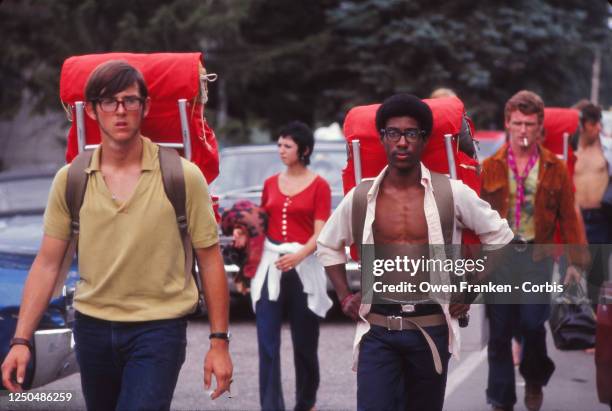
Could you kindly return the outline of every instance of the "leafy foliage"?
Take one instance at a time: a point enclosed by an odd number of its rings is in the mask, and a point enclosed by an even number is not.
[[[479,1],[405,0],[202,0],[133,0],[129,2],[117,0],[7,0],[0,4],[0,74],[3,86],[0,96],[0,115],[7,117],[14,114],[26,90],[34,96],[38,110],[58,108],[58,82],[62,62],[70,55],[114,51],[152,52],[204,50],[207,70],[220,74],[221,81],[212,87],[208,116],[215,113],[221,130],[218,134],[234,141],[244,141],[251,126],[274,130],[286,121],[298,118],[312,124],[339,120],[350,106],[379,101],[395,92],[406,91],[425,97],[437,86],[451,87],[457,91],[480,126],[501,126],[501,110],[506,99],[519,89],[528,88],[540,93],[548,105],[569,105],[589,94],[593,54],[596,47],[603,48],[602,101],[609,104],[612,99],[612,62],[610,58],[610,30],[607,25],[608,5],[603,1],[561,0]]]

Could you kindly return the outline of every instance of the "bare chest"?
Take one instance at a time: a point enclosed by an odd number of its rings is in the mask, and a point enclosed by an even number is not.
[[[596,177],[607,176],[607,163],[600,149],[581,149],[576,153],[577,159],[575,169],[575,174],[580,176],[591,177]]]
[[[426,219],[424,211],[424,189],[421,187],[404,191],[394,191],[380,190],[377,198],[376,205],[375,220],[373,226],[374,243],[381,244],[401,243],[406,244],[426,244],[428,241],[428,231]]]
[[[574,185],[576,189],[576,199],[579,206],[583,208],[598,208],[609,181],[607,163],[600,149],[590,149],[580,150],[576,153],[577,159],[574,174]]]

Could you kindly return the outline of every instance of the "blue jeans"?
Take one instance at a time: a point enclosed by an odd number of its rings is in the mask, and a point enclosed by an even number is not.
[[[494,406],[503,407],[509,407],[516,403],[515,375],[511,347],[511,338],[518,332],[522,346],[522,355],[519,371],[527,383],[542,385],[546,385],[555,369],[554,363],[547,355],[545,323],[548,319],[550,314],[550,304],[488,304],[486,308],[490,330],[488,346],[488,362],[489,366],[488,383],[486,393],[488,402]],[[552,259],[548,258],[537,262],[532,262],[530,251],[514,256],[512,263],[500,268],[506,274],[514,272],[519,282],[528,281],[539,284],[549,281],[552,275]],[[527,302],[531,299],[529,295],[525,294],[523,299]],[[524,271],[516,274],[516,267],[520,267]],[[539,300],[541,296],[534,299]]]
[[[82,388],[88,410],[169,410],[180,369],[185,359],[187,322],[184,318],[141,322],[114,322],[97,319],[77,312],[75,317],[74,332],[77,360],[80,367]]]
[[[259,358],[259,379],[260,405],[263,410],[281,410],[285,408],[283,397],[281,379],[280,338],[283,314],[286,310],[289,317],[294,354],[294,359],[296,378],[296,401],[295,410],[309,410],[315,405],[316,395],[320,380],[318,359],[319,319],[307,306],[307,295],[303,292],[303,287],[296,271],[292,270],[281,275],[280,295],[277,301],[269,301],[267,286],[267,278],[264,282],[260,299],[256,304],[256,318]]]
[[[448,349],[448,326],[424,327],[435,343],[443,363],[443,371],[441,375],[436,372],[430,348],[419,330],[390,331],[383,327],[374,326],[361,338],[357,374],[357,410],[396,410],[401,409],[419,411],[442,411],[450,353]]]
[[[583,220],[585,224],[586,233],[589,244],[594,245],[591,249],[591,266],[587,274],[587,289],[588,295],[594,305],[598,302],[601,284],[609,278],[608,267],[608,262],[610,251],[610,247],[606,245],[612,242],[609,233],[612,222],[604,209],[596,210],[582,210]]]

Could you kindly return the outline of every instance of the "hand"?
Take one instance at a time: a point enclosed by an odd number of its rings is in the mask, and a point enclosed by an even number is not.
[[[580,271],[576,266],[572,265],[571,265],[569,266],[568,266],[564,280],[564,285],[568,285],[574,283],[580,283],[581,279],[582,279],[582,275]]]
[[[228,348],[229,342],[221,339],[211,339],[211,346],[204,360],[204,386],[206,390],[210,390],[212,379],[212,375],[214,375],[217,383],[216,388],[211,396],[213,400],[217,398],[226,391],[229,391],[233,372],[233,367]]]
[[[233,239],[233,243],[232,244],[234,248],[238,249],[242,249],[246,247],[248,240],[248,235],[245,230],[246,229],[239,227],[237,227],[233,229],[232,235]]]
[[[304,257],[299,253],[294,253],[290,254],[285,254],[275,262],[276,267],[283,272],[289,271],[294,268],[303,261]]]
[[[452,318],[458,318],[465,314],[467,314],[469,310],[470,306],[470,304],[451,303],[449,306],[449,311]]]
[[[14,345],[9,352],[1,366],[2,380],[4,387],[13,393],[22,391],[22,385],[25,379],[26,367],[30,360],[31,356],[29,348],[23,345]],[[16,376],[16,383],[14,377],[14,376]]]
[[[349,317],[354,320],[358,320],[359,316],[359,311],[361,304],[361,292],[357,292],[346,297],[341,301],[341,306],[343,313]]]
[[[234,281],[235,283],[236,291],[242,295],[246,295],[250,292],[250,288],[247,284],[247,281],[243,278],[235,278]]]

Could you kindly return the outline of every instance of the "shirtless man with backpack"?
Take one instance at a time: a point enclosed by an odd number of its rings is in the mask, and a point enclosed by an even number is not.
[[[130,409],[169,409],[181,366],[185,359],[187,317],[198,305],[198,291],[185,257],[191,247],[183,247],[183,233],[187,233],[198,261],[211,324],[210,349],[204,361],[204,386],[210,387],[212,373],[216,377],[217,385],[212,397],[216,398],[229,388],[232,370],[228,347],[228,290],[218,243],[217,228],[206,183],[199,169],[188,161],[181,159],[184,187],[184,221],[177,221],[178,212],[166,194],[159,160],[161,149],[141,134],[140,127],[151,103],[142,74],[124,61],[109,61],[97,67],[89,78],[85,90],[87,115],[99,123],[102,142],[93,154],[87,168],[86,185],[76,219],[71,214],[67,189],[71,166],[65,166],[56,174],[45,213],[43,241],[26,281],[15,337],[11,342],[11,349],[2,365],[2,383],[12,392],[20,391],[27,365],[31,358],[32,336],[58,281],[71,238],[77,233],[80,278],[74,298],[76,312],[74,330],[77,358],[81,371],[81,382],[87,408],[91,410]]]
[[[468,187],[458,180],[449,180],[446,176],[430,172],[421,162],[421,155],[432,130],[433,118],[430,107],[415,96],[399,93],[385,100],[376,113],[376,122],[387,157],[387,167],[373,180],[365,181],[347,194],[325,225],[317,241],[317,255],[333,284],[345,314],[358,321],[354,347],[354,366],[357,372],[357,409],[362,410],[379,409],[442,410],[450,354],[459,352],[457,318],[467,311],[467,305],[430,302],[403,304],[364,304],[360,294],[351,294],[347,280],[345,267],[346,259],[345,247],[354,244],[406,244],[410,245],[457,244],[461,242],[461,228],[470,228],[477,234],[483,244],[508,244],[514,237],[507,223]],[[359,208],[365,211],[361,227],[354,226],[353,214]],[[441,224],[442,214],[450,214],[450,224]],[[363,230],[356,239],[354,230]],[[445,234],[444,226],[450,227],[449,234]]]

